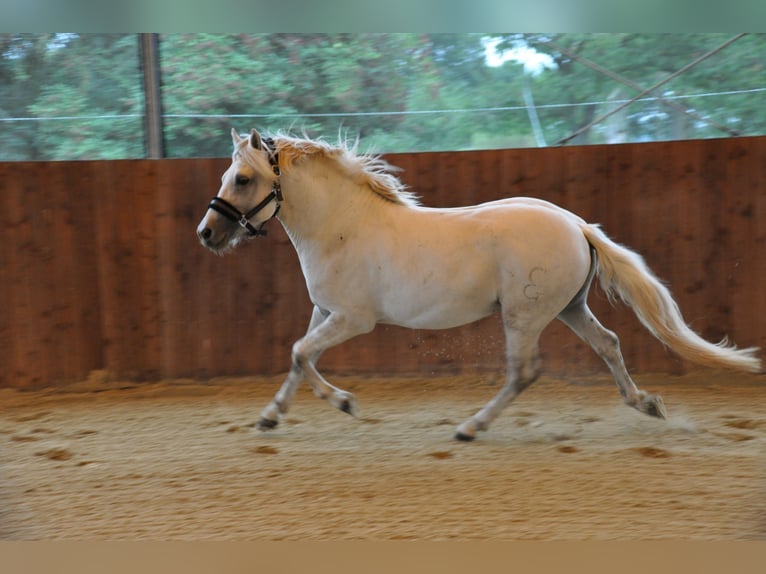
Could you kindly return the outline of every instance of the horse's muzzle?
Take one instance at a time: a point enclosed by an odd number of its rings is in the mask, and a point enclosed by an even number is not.
[[[215,232],[212,228],[207,226],[204,221],[201,222],[196,231],[197,236],[201,244],[206,248],[214,252],[219,253],[223,250],[225,246],[229,241],[226,233]]]
[[[202,243],[207,245],[207,243],[210,239],[212,235],[212,231],[209,227],[205,227],[197,230],[197,234],[199,238]]]

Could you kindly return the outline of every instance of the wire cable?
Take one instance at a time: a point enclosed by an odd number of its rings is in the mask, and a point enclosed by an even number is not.
[[[746,33],[739,33],[722,44],[691,62],[659,82],[641,92],[634,98],[604,114],[598,117],[574,132],[569,136],[558,140],[555,145],[562,145],[599,123],[623,109],[658,88],[724,49],[733,43],[746,35]]]
[[[526,105],[506,106],[471,108],[358,112],[294,113],[244,114],[210,114],[190,113],[162,114],[163,119],[245,119],[254,118],[258,119],[281,118],[294,119],[307,118],[354,117],[381,116],[402,116],[473,113],[516,111],[526,111]],[[587,106],[641,102],[661,102],[667,100],[677,100],[750,94],[766,92],[766,87],[672,96],[650,97],[566,103],[538,104],[536,109],[550,109]],[[89,120],[139,119],[145,116],[142,114],[98,114],[100,115],[66,116],[12,117],[0,117],[0,122],[66,121]]]

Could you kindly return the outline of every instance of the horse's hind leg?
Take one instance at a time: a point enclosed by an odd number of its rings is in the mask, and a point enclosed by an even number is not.
[[[474,440],[476,432],[486,430],[494,419],[499,415],[506,406],[538,378],[540,370],[540,362],[538,352],[538,344],[539,332],[513,327],[506,321],[505,330],[506,340],[507,368],[506,381],[503,387],[481,410],[458,426],[455,435],[456,440],[469,441]]]
[[[638,388],[629,376],[620,350],[619,339],[613,332],[602,326],[587,305],[584,297],[575,301],[557,317],[568,326],[583,340],[589,344],[608,366],[616,382],[625,403],[643,413],[652,416],[665,419],[666,415],[664,404],[661,397],[657,395],[650,395]]]

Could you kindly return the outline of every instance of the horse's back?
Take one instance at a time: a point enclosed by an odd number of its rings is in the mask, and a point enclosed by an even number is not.
[[[461,242],[471,237],[471,242],[489,249],[497,249],[497,255],[511,251],[519,257],[537,260],[544,255],[540,252],[553,250],[557,253],[588,254],[589,250],[581,228],[587,222],[571,212],[548,201],[526,197],[512,197],[469,206],[453,208],[423,208],[416,233],[450,234],[461,237]]]
[[[581,223],[586,223],[583,219],[570,211],[549,201],[536,198],[521,196],[517,196],[490,201],[470,206],[466,206],[447,209],[462,210],[518,210],[523,211],[529,209],[534,210],[538,209],[557,214],[562,217]]]

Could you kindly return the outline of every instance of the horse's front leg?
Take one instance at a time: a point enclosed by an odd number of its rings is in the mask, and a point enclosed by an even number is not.
[[[294,362],[285,380],[271,402],[261,411],[259,420],[256,427],[261,430],[267,430],[276,427],[281,417],[288,411],[297,390],[304,377],[303,371]],[[307,335],[314,329],[324,321],[328,314],[322,311],[319,307],[315,306],[313,309],[309,325],[307,331]],[[318,359],[318,355],[311,360],[315,361]]]
[[[294,344],[292,351],[292,368],[286,380],[271,403],[262,412],[258,427],[262,430],[273,428],[278,424],[280,416],[286,413],[301,381],[305,375],[316,395],[343,411],[356,416],[357,408],[355,397],[350,393],[328,383],[315,368],[314,363],[324,351],[357,335],[371,331],[374,327],[375,319],[339,312],[326,313],[315,307],[310,326],[306,335]]]

